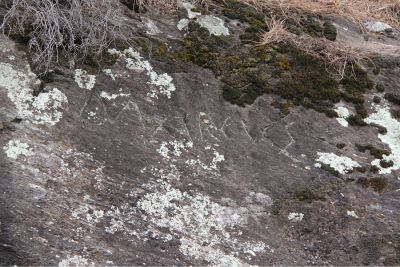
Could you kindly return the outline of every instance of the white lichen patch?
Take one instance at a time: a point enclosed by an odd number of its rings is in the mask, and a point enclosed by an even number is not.
[[[292,212],[288,214],[288,220],[292,222],[301,222],[303,220],[304,216],[304,215],[305,214],[301,213]]]
[[[32,103],[33,111],[33,117],[32,122],[36,124],[48,124],[53,126],[61,120],[63,114],[60,110],[64,104],[68,104],[68,100],[63,92],[56,88],[54,88],[48,92],[44,92],[39,94],[38,96],[34,98]]]
[[[365,120],[366,123],[371,124],[373,123],[386,128],[388,133],[384,134],[378,134],[378,138],[384,143],[388,145],[391,150],[391,155],[383,155],[383,160],[388,162],[393,161],[393,166],[387,168],[383,168],[380,164],[380,160],[376,159],[371,162],[372,165],[378,167],[380,174],[389,174],[393,171],[400,169],[400,122],[393,118],[390,112],[390,108],[387,103],[383,103],[381,106],[374,105],[375,113],[370,114]]]
[[[348,123],[347,119],[350,115],[350,114],[349,110],[345,107],[340,106],[334,109],[338,115],[338,119],[337,117],[336,119],[339,123],[340,124],[344,127],[348,127]]]
[[[355,211],[347,211],[347,215],[355,218],[359,218],[357,214],[356,215]]]
[[[88,259],[78,255],[73,255],[75,256],[71,256],[59,262],[58,266],[61,267],[78,266],[85,266],[94,265],[94,263],[89,263]]]
[[[222,19],[212,15],[203,15],[198,17],[197,18],[197,22],[201,27],[205,28],[209,31],[211,35],[221,36],[222,35],[229,35],[229,29],[225,26],[225,22]]]
[[[176,156],[177,157],[181,156],[181,155],[183,151],[187,151],[188,148],[192,148],[194,143],[190,142],[185,142],[174,140],[175,141],[163,142],[160,147],[157,151],[161,156],[168,159],[172,156]]]
[[[223,162],[224,160],[225,162],[225,156],[219,153],[215,148],[211,148],[207,149],[207,146],[205,150],[208,150],[212,152],[212,158],[210,163],[206,163],[199,159],[199,157],[195,159],[187,159],[185,163],[189,166],[193,167],[197,166],[204,170],[211,171],[215,170],[214,171],[218,170],[218,164]]]
[[[116,80],[116,76],[111,69],[103,69],[103,73],[108,76],[113,80],[115,81]]]
[[[175,85],[173,83],[173,79],[168,73],[159,74],[155,71],[149,61],[145,60],[139,53],[132,48],[127,48],[129,49],[124,50],[122,54],[120,52],[113,50],[109,50],[109,53],[123,55],[126,63],[126,67],[131,70],[139,72],[145,72],[149,78],[148,84],[150,85],[150,92],[147,94],[149,97],[158,99],[159,95],[165,95],[169,99],[171,98],[172,94],[176,89]]]
[[[379,21],[368,21],[370,22],[365,22],[364,25],[367,30],[371,32],[380,33],[386,32],[389,31],[389,32],[393,31],[393,29],[389,24]]]
[[[191,11],[196,7],[193,4],[187,1],[179,1],[179,6],[187,10],[187,18],[180,19],[176,27],[181,31],[187,27],[191,19],[192,20],[196,21],[200,26],[207,29],[211,35],[221,36],[222,35],[229,35],[229,29],[225,26],[225,22],[222,19],[212,15],[203,15],[199,12],[195,12]]]
[[[190,19],[184,18],[180,20],[179,20],[177,24],[178,31],[179,30],[181,31],[187,28],[189,24],[190,21],[188,20]]]
[[[4,151],[8,158],[14,159],[15,160],[20,156],[28,156],[33,155],[32,149],[29,146],[29,145],[19,140],[10,140],[3,148]]]
[[[100,93],[100,97],[108,100],[113,100],[119,97],[127,97],[131,95],[129,93],[127,94],[120,92],[123,90],[121,89],[118,91],[121,93],[115,94],[111,94],[107,92],[103,91]]]
[[[7,94],[9,98],[14,104],[17,110],[18,116],[21,118],[26,118],[32,115],[31,109],[31,105],[33,97],[33,92],[30,86],[35,82],[36,78],[35,74],[28,70],[24,71],[15,69],[11,64],[5,63],[0,63],[0,86],[7,89]]]
[[[138,208],[145,212],[146,220],[150,222],[159,228],[166,228],[172,233],[182,236],[181,240],[180,250],[183,254],[195,259],[205,260],[213,265],[228,266],[242,266],[246,264],[232,254],[238,249],[246,252],[250,247],[254,247],[253,253],[260,253],[265,252],[265,244],[262,242],[257,242],[257,244],[241,243],[234,237],[235,233],[235,226],[246,223],[246,218],[243,217],[234,209],[222,206],[212,201],[209,197],[199,193],[189,194],[173,187],[168,182],[160,181],[156,187],[156,192],[147,194],[138,202]],[[231,253],[223,252],[222,248],[231,250]]]
[[[74,78],[79,87],[83,89],[91,90],[93,89],[96,82],[96,77],[97,76],[88,74],[86,70],[78,69],[76,69],[75,72]]]
[[[360,167],[360,164],[357,162],[348,157],[343,156],[339,156],[333,153],[324,153],[318,152],[318,154],[319,158],[315,160],[323,164],[327,165],[332,168],[336,171],[341,174],[345,174],[351,171],[355,168]],[[315,167],[321,167],[321,164],[317,163],[316,163]]]
[[[195,7],[193,4],[188,1],[185,1],[181,0],[179,1],[178,2],[178,6],[183,8],[186,9],[187,13],[187,17],[190,19],[196,18],[196,17],[201,15],[201,13],[192,11]]]
[[[0,63],[0,86],[6,88],[9,99],[13,102],[17,110],[18,117],[22,119],[27,119],[33,123],[38,124],[46,124],[52,126],[59,122],[62,116],[61,107],[68,102],[67,97],[59,89],[55,88],[47,92],[42,92],[36,97],[33,96],[33,90],[31,89],[31,85],[37,82],[36,77],[30,70],[24,71],[14,69],[12,65],[5,63]]]

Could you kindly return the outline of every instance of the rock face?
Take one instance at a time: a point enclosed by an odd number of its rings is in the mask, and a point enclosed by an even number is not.
[[[376,127],[344,127],[342,122],[301,106],[293,106],[287,116],[272,104],[278,96],[265,94],[257,98],[253,104],[240,107],[225,101],[221,94],[221,83],[210,70],[189,64],[183,69],[172,68],[167,62],[149,56],[134,48],[109,50],[117,59],[115,64],[95,74],[81,68],[54,74],[52,80],[43,84],[30,69],[24,52],[6,37],[2,37],[0,51],[0,144],[1,150],[0,209],[0,265],[209,265],[232,266],[259,265],[359,265],[364,264],[395,265],[400,263],[398,154],[398,120],[390,114],[391,104],[385,101],[372,105],[372,99],[382,93],[371,91],[365,95],[369,116],[366,122],[378,124],[387,128],[387,133],[379,133]],[[182,39],[183,35],[176,26],[180,18],[164,17],[154,21],[144,17],[143,29],[162,39]],[[392,58],[373,79],[377,83],[384,83],[387,93],[399,91],[399,62]],[[395,163],[386,170],[370,153],[359,151],[355,145],[361,143],[389,149],[391,155],[382,155]],[[338,28],[339,38],[347,39],[352,28],[344,24]],[[340,103],[342,110],[347,105],[347,115],[355,112],[350,104]],[[369,171],[369,166],[377,166],[381,174]]]

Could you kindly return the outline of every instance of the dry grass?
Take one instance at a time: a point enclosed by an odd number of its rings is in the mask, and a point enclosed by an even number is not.
[[[290,11],[294,9],[321,14],[338,14],[362,25],[362,22],[368,19],[374,19],[386,22],[390,24],[394,27],[400,29],[400,0],[239,0],[243,2],[261,9],[273,9],[279,11],[290,18]]]
[[[345,76],[345,71],[348,67],[352,67],[361,60],[368,60],[372,53],[371,53],[350,47],[338,41],[334,42],[328,40],[324,38],[316,38],[305,35],[298,35],[288,32],[284,27],[284,20],[280,20],[273,17],[267,24],[270,31],[260,34],[260,40],[258,45],[266,45],[280,43],[288,44],[311,55],[324,61],[328,70],[334,70],[333,74],[337,75],[341,78]]]

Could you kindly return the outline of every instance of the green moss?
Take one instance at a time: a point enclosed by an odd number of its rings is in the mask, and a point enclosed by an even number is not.
[[[357,184],[358,184],[364,188],[365,189],[367,189],[369,187],[370,183],[369,184],[370,180],[366,177],[362,177],[357,180]]]
[[[392,161],[381,160],[380,162],[380,166],[383,168],[389,168],[394,166],[394,162]]]
[[[135,40],[138,44],[138,45],[141,49],[141,51],[145,54],[149,54],[151,51],[151,41],[146,38],[142,37],[140,37]]]
[[[374,84],[366,72],[358,64],[354,64],[352,68],[350,67],[346,68],[345,76],[341,83],[344,89],[342,96],[345,101],[351,102],[355,104],[360,104],[364,103],[363,94],[368,90],[373,88]],[[361,115],[363,114],[358,114]]]
[[[299,201],[303,202],[307,202],[310,203],[318,200],[325,201],[326,199],[318,194],[312,190],[308,189],[306,189],[296,192],[296,197]]]
[[[227,1],[226,5],[222,12],[223,15],[231,19],[238,20],[249,24],[250,31],[255,30],[268,30],[265,23],[266,18],[264,13],[250,6],[240,2],[236,1]]]
[[[335,26],[330,21],[326,21],[323,25],[323,34],[325,38],[331,41],[335,41],[337,37],[337,30]]]
[[[377,104],[379,104],[381,102],[381,98],[378,96],[374,96],[373,98],[373,102]]]
[[[390,93],[386,93],[384,96],[385,99],[397,105],[400,105],[400,95],[398,94]]]
[[[157,58],[164,58],[168,53],[168,45],[166,43],[162,42],[160,42],[158,46],[155,48],[153,52],[153,56]]]
[[[381,68],[379,66],[375,65],[373,69],[373,74],[375,75],[379,75],[381,70]]]
[[[376,90],[379,92],[384,92],[385,90],[385,88],[383,84],[382,83],[378,83],[377,85],[376,83]]]
[[[356,144],[357,149],[361,152],[364,153],[368,150],[372,156],[373,156],[377,159],[383,159],[383,155],[390,155],[390,153],[389,151],[385,149],[381,149],[377,148],[370,144],[366,145]]]
[[[327,165],[323,164],[321,168],[323,170],[328,172],[337,177],[340,177],[341,176],[339,172],[333,168]]]
[[[341,83],[344,89],[342,93],[339,82],[331,75],[322,61],[299,50],[287,45],[278,44],[266,46],[251,46],[244,45],[249,41],[259,40],[258,33],[268,30],[265,20],[272,16],[268,11],[264,13],[252,7],[233,0],[227,0],[221,13],[230,19],[236,19],[248,25],[238,40],[234,35],[226,37],[210,35],[207,29],[201,27],[193,22],[189,23],[188,32],[179,48],[172,53],[167,52],[168,58],[175,62],[192,63],[205,68],[211,69],[223,84],[222,89],[223,98],[233,104],[244,106],[252,103],[261,95],[267,93],[274,93],[286,100],[285,104],[281,104],[280,108],[283,114],[288,114],[291,105],[300,105],[324,113],[330,117],[338,117],[334,109],[334,104],[342,100],[347,100],[353,103],[363,104],[363,94],[370,85],[368,75],[357,65],[354,70],[346,69],[346,77]],[[292,25],[311,35],[323,37],[324,32],[332,40],[335,31],[334,26],[327,21],[322,28],[318,19],[309,14],[302,16],[296,14],[299,20],[294,19],[285,21],[285,26]],[[364,125],[362,118],[366,116],[366,109],[360,104],[356,109],[361,119],[355,123]],[[161,56],[165,53],[165,47],[161,47]]]
[[[357,180],[357,183],[365,189],[372,188],[375,192],[382,193],[386,188],[388,183],[386,178],[372,178],[362,177]]]
[[[387,179],[383,178],[371,178],[370,181],[370,185],[374,190],[375,191],[381,193],[384,191],[387,186]]]
[[[376,166],[374,165],[370,167],[370,171],[373,173],[378,173],[380,169]]]
[[[400,110],[398,109],[394,110],[393,109],[391,113],[394,118],[399,119],[400,117]]]
[[[278,108],[283,115],[286,116],[289,114],[290,114],[290,109],[293,105],[294,104],[290,101],[277,101],[272,104],[275,108]]]
[[[296,49],[285,47],[289,51],[281,56],[275,58],[275,64],[277,68],[276,75],[279,80],[274,93],[278,94],[284,98],[289,99],[295,104],[300,105],[320,111],[332,116],[337,115],[331,112],[332,103],[336,103],[340,101],[341,95],[337,81],[329,74],[321,62],[315,58]]]
[[[358,103],[356,104],[355,105],[355,109],[357,114],[362,118],[363,118],[363,119],[368,117],[368,113],[364,105],[365,104]]]
[[[310,14],[306,14],[306,15],[301,16],[300,20],[300,24],[302,27],[304,32],[308,33],[310,36],[315,37],[321,37],[323,34],[323,27],[321,27],[320,23],[311,15]]]
[[[335,145],[337,146],[336,147],[339,149],[342,149],[347,146],[346,145],[345,143],[339,143]]]
[[[103,57],[104,63],[108,65],[115,65],[118,61],[120,56],[117,54],[113,54],[105,53]]]
[[[346,119],[350,125],[355,126],[366,126],[367,124],[360,115],[356,114],[355,115],[351,115]]]

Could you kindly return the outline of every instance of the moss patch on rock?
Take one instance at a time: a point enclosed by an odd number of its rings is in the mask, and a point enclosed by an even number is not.
[[[347,69],[345,78],[340,82],[331,74],[324,63],[319,59],[288,45],[280,45],[256,46],[247,44],[259,40],[259,33],[269,30],[265,20],[272,16],[270,12],[257,10],[250,6],[232,0],[226,2],[222,10],[222,14],[230,19],[238,20],[248,26],[243,30],[232,36],[214,36],[194,22],[189,23],[188,31],[183,41],[175,52],[169,54],[169,58],[176,62],[192,63],[205,68],[211,69],[223,84],[222,89],[222,95],[224,99],[233,104],[240,106],[252,104],[260,96],[266,93],[273,93],[284,99],[286,104],[279,107],[283,114],[288,114],[290,105],[300,105],[324,113],[330,117],[338,117],[333,109],[335,103],[344,100],[355,104],[358,118],[354,118],[354,124],[365,126],[362,119],[368,116],[363,105],[364,101],[363,94],[374,85],[364,70],[357,65],[354,69]],[[293,28],[297,27],[300,33],[329,38],[333,40],[336,36],[336,30],[331,22],[321,24],[320,20],[311,15],[305,15],[299,15],[300,21],[293,20],[286,23]],[[164,48],[159,50],[164,53]]]
[[[372,188],[375,192],[382,193],[387,188],[388,184],[388,183],[387,179],[383,178],[372,178],[362,177],[357,180],[357,183],[365,189]]]
[[[381,149],[377,148],[370,144],[365,145],[357,144],[356,143],[356,147],[360,152],[364,153],[368,150],[372,156],[373,156],[377,159],[383,159],[383,155],[387,155],[386,156],[390,155],[390,151],[389,151],[385,149]]]

